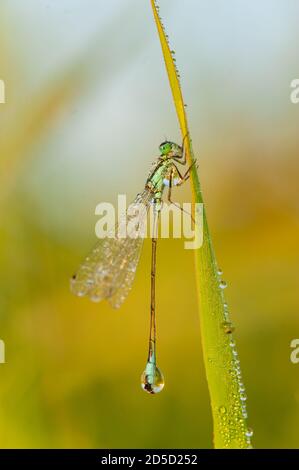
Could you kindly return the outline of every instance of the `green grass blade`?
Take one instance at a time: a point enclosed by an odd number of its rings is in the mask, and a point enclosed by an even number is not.
[[[203,245],[195,251],[195,260],[201,328],[204,361],[210,396],[214,427],[214,447],[219,448],[246,448],[251,447],[251,436],[252,432],[247,425],[246,397],[241,375],[240,364],[232,332],[232,327],[227,309],[220,277],[207,222],[206,210],[204,205],[203,218]],[[163,55],[175,106],[183,138],[188,134],[186,140],[188,161],[190,165],[194,159],[183,98],[177,70],[173,58],[158,11],[157,4],[151,0],[155,22],[157,27]],[[203,203],[197,170],[194,165],[192,173],[191,184],[194,203]]]

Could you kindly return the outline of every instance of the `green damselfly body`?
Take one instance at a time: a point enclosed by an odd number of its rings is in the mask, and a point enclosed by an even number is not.
[[[113,232],[113,236],[109,236],[99,240],[80,266],[78,270],[71,280],[71,290],[75,295],[88,297],[93,301],[98,302],[104,299],[108,300],[112,307],[119,308],[129,293],[135,276],[142,246],[143,238],[126,231],[126,237],[120,236],[122,223],[129,227],[132,214],[127,213],[126,220],[120,222]],[[152,249],[151,262],[150,330],[147,361],[146,366],[141,378],[142,389],[151,394],[155,394],[161,391],[165,385],[163,375],[157,365],[156,356],[156,297],[155,293],[156,287],[156,259],[159,222],[165,188],[168,188],[167,197],[169,203],[175,204],[171,199],[173,187],[182,185],[190,176],[190,171],[195,162],[182,175],[177,165],[186,165],[186,155],[184,143],[185,137],[181,146],[168,140],[159,145],[160,155],[154,162],[142,192],[138,194],[133,202],[133,207],[140,205],[143,209],[139,212],[140,224],[147,216],[149,207],[153,205],[153,220],[151,238]]]

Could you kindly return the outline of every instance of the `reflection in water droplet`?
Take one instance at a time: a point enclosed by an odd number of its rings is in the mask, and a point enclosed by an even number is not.
[[[159,368],[153,363],[152,362],[148,362],[144,371],[141,377],[141,386],[143,390],[151,394],[155,394],[161,392],[164,387],[165,384],[163,375]]]

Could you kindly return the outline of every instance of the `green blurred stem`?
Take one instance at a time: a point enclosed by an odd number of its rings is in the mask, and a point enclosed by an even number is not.
[[[220,286],[221,279],[217,265],[207,221],[205,205],[203,208],[203,222],[202,227],[198,226],[197,235],[202,239],[199,229],[203,229],[203,245],[195,251],[196,276],[198,293],[202,340],[204,360],[211,402],[214,426],[214,444],[216,448],[245,448],[250,446],[250,437],[251,431],[247,429],[246,420],[247,415],[245,403],[246,397],[242,380],[238,356],[233,338],[231,325],[225,303],[223,290]],[[180,83],[171,48],[159,15],[156,2],[151,0],[152,7],[159,37],[164,60],[183,139],[186,139],[186,150],[188,161],[190,165],[194,162],[194,158],[183,97]],[[196,166],[194,165],[191,174],[191,184],[193,196],[193,202],[203,204],[203,200]]]
[[[246,418],[244,416],[244,402],[245,392],[240,394],[240,386],[241,378],[238,382],[239,362],[235,347],[230,346],[233,341],[232,333],[228,335],[226,325],[230,322],[225,311],[225,302],[223,291],[219,286],[221,279],[218,273],[218,268],[208,225],[205,206],[203,206],[203,243],[200,249],[195,250],[195,261],[196,273],[203,353],[206,373],[211,403],[214,427],[214,447],[219,448],[247,448],[251,441],[246,434],[247,430]],[[192,174],[191,183],[194,202],[203,203],[203,199],[198,174],[195,168]],[[194,155],[191,148],[191,155]]]

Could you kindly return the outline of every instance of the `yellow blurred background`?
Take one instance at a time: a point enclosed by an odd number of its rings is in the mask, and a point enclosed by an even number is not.
[[[6,344],[6,364],[0,364],[0,447],[201,448],[212,447],[212,423],[202,358],[194,276],[193,253],[183,249],[183,240],[161,240],[158,247],[158,363],[165,375],[166,387],[160,395],[150,396],[141,391],[140,375],[145,365],[149,324],[150,241],[146,240],[133,290],[120,310],[114,312],[107,303],[94,304],[69,293],[69,278],[94,241],[95,207],[100,201],[115,202],[119,192],[132,199],[144,184],[148,169],[164,137],[180,141],[178,128],[149,2],[133,0],[0,0],[0,77],[6,84],[6,104],[0,104],[0,202],[1,208],[0,337]],[[290,82],[299,76],[298,33],[299,3],[295,0],[226,0],[160,0],[161,13],[177,55],[188,112],[190,127],[217,257],[228,283],[226,293],[236,331],[236,336],[248,398],[249,424],[254,430],[253,447],[299,447],[299,365],[290,363],[290,341],[299,337],[298,296],[299,269],[298,134],[299,105],[290,103]],[[190,200],[189,187],[177,191],[177,201]]]

